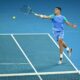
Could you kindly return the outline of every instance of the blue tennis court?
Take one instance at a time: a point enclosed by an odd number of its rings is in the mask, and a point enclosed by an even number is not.
[[[0,80],[20,80],[18,79],[22,80],[26,80],[24,79],[29,80],[75,80],[73,79],[77,80],[79,79],[79,75],[75,65],[74,64],[66,55],[64,52],[64,61],[62,65],[59,65],[58,62],[59,57],[58,50],[58,46],[54,39],[52,37],[49,33],[22,33],[24,34],[19,33],[17,34],[1,34],[0,37],[1,37],[0,42],[0,48],[1,46],[0,54],[1,52],[0,57]]]
[[[79,28],[80,22],[80,1],[78,0],[0,0],[0,80],[80,80],[80,38],[80,26]],[[71,23],[77,25],[77,28],[75,29],[68,26],[64,24],[64,31],[65,33],[64,40],[68,46],[72,48],[73,50],[71,57],[70,58],[65,49],[64,52],[63,64],[59,65],[58,63],[59,59],[59,47],[56,42],[53,36],[53,29],[52,31],[53,26],[52,22],[49,20],[42,19],[33,15],[34,14],[25,14],[21,9],[24,7],[25,10],[26,8],[23,6],[29,5],[32,9],[35,12],[41,14],[47,15],[51,15],[53,12],[54,8],[58,6],[62,8],[62,15],[66,17]]]

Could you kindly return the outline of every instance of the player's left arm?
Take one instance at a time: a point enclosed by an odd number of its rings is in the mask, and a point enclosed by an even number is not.
[[[75,28],[78,26],[74,24],[73,24],[68,21],[66,23],[67,25],[72,27]]]
[[[67,25],[71,27],[76,28],[77,26],[77,25],[70,23],[64,16],[64,20]]]

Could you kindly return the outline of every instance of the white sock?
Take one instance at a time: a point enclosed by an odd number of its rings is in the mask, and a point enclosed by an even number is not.
[[[66,50],[69,51],[69,47],[67,47]]]
[[[60,54],[60,58],[63,58],[63,54]]]

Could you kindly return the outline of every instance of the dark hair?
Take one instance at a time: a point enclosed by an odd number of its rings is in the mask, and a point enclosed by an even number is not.
[[[62,10],[61,7],[55,7],[61,11]]]

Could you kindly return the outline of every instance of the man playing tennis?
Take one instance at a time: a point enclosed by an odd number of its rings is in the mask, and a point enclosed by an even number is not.
[[[78,27],[77,26],[70,23],[67,19],[65,19],[67,18],[62,15],[61,14],[61,8],[60,7],[56,7],[54,11],[54,14],[48,16],[40,14],[36,14],[36,12],[34,15],[44,19],[48,19],[51,20],[54,26],[53,25],[53,30],[54,36],[58,42],[60,51],[60,57],[59,64],[62,64],[63,58],[63,49],[66,48],[66,49],[69,54],[70,57],[72,50],[72,49],[68,47],[65,43],[63,39],[64,37],[64,23],[65,23],[69,26],[73,27],[74,28]]]

